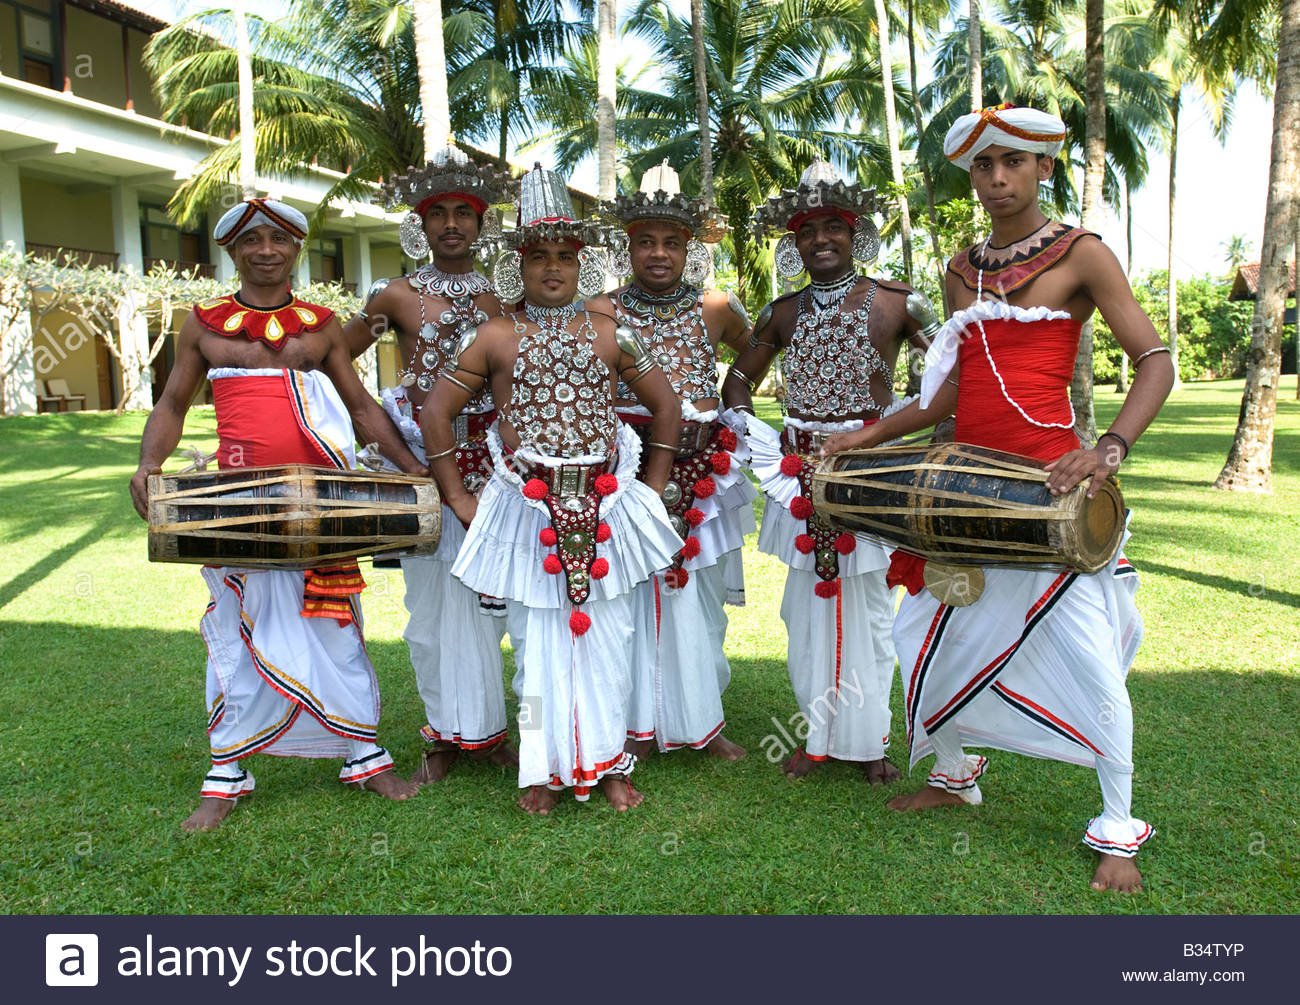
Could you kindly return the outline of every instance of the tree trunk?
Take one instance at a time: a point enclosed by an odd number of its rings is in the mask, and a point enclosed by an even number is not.
[[[251,49],[243,0],[234,0],[233,11],[236,30],[238,74],[238,92],[240,144],[239,180],[244,200],[257,196],[255,151],[254,88],[251,60]]]
[[[691,0],[691,15],[695,84],[697,100],[698,133],[700,154],[700,192],[707,205],[715,206],[713,183],[712,146],[707,73],[704,34],[703,0]]]
[[[1167,254],[1168,289],[1167,296],[1167,327],[1171,361],[1174,368],[1174,387],[1178,388],[1181,384],[1179,366],[1177,295],[1177,285],[1175,275],[1175,218],[1176,196],[1176,170],[1178,146],[1178,131],[1181,101],[1181,90],[1172,97],[1170,104],[1171,125],[1169,147],[1168,247]]]
[[[615,121],[617,46],[615,0],[598,0],[597,15],[598,57],[597,145],[598,151],[598,197],[604,201],[614,200],[616,193],[616,128]]]
[[[1280,368],[1282,321],[1288,283],[1287,256],[1294,242],[1297,192],[1300,188],[1300,155],[1295,138],[1300,135],[1300,0],[1282,0],[1268,201],[1261,247],[1259,284],[1247,361],[1246,384],[1234,440],[1223,468],[1214,484],[1216,488],[1244,491],[1272,492],[1272,449]]]
[[[875,5],[885,112],[886,136],[889,149],[892,180],[898,191],[897,199],[899,207],[904,277],[906,282],[912,283],[912,246],[910,208],[905,187],[899,140],[899,131],[894,96],[893,69],[888,18],[884,0],[875,0]]]
[[[945,280],[945,263],[938,235],[933,177],[926,160],[918,156],[926,194],[928,218],[928,229],[939,288],[943,297],[943,313],[945,317],[950,313]],[[922,111],[919,97],[914,18],[915,0],[908,0],[908,30],[909,66],[911,93],[911,109],[919,147],[924,130]]]
[[[1103,210],[1102,191],[1105,163],[1104,31],[1103,0],[1087,0],[1085,49],[1086,57],[1086,110],[1084,179],[1082,197],[1082,226],[1086,229],[1098,231]],[[1090,322],[1083,326],[1071,388],[1071,396],[1076,415],[1076,428],[1082,437],[1092,442],[1096,437],[1096,426],[1093,405],[1093,328]]]
[[[1126,237],[1126,265],[1125,274],[1130,283],[1132,282],[1133,264],[1133,219],[1130,181],[1126,173],[1124,179],[1124,194]],[[1119,370],[1116,385],[1116,393],[1123,394],[1127,392],[1129,381],[1129,357],[1121,348]]]
[[[441,6],[441,0],[413,0],[413,26],[423,124],[423,150],[425,161],[450,141],[451,133]]]
[[[969,81],[971,111],[979,111],[983,106],[982,77],[982,42],[979,0],[969,0],[968,9],[968,19]]]

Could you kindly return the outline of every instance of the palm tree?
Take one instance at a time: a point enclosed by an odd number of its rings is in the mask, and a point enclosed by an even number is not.
[[[938,286],[943,295],[945,316],[950,312],[944,280],[945,265],[938,232],[934,181],[930,159],[917,155],[925,192],[928,232],[931,245],[931,255],[938,279]],[[925,132],[918,80],[918,63],[916,54],[918,26],[917,21],[918,0],[907,0],[907,28],[909,59],[910,107],[916,141],[918,146]],[[938,3],[921,1],[921,31],[926,31],[937,26],[940,20],[948,11],[948,3],[942,0]]]
[[[707,66],[705,53],[704,0],[691,0],[691,30],[693,45],[693,62],[694,80],[697,103],[697,125],[699,136],[700,192],[708,206],[714,205],[711,128],[709,110]]]
[[[423,144],[426,156],[448,141],[451,131],[441,4],[440,0],[412,0],[413,14],[413,32],[419,80],[420,101],[424,119]]]
[[[612,200],[617,193],[616,174],[616,61],[614,57],[617,43],[617,18],[614,0],[597,0],[597,33],[598,91],[596,109],[598,140],[598,197],[605,201]]]
[[[967,75],[969,95],[969,108],[971,112],[979,111],[983,106],[982,60],[983,61],[981,15],[979,0],[968,0],[967,18],[966,22],[968,61]]]
[[[250,42],[243,0],[234,0],[233,13],[237,42],[239,105],[240,164],[239,169],[240,186],[245,200],[256,196],[256,178],[254,92]]]
[[[1229,240],[1222,243],[1230,277],[1243,264],[1249,260],[1251,253],[1251,244],[1245,234],[1234,234]]]
[[[754,284],[764,274],[763,255],[748,232],[753,207],[783,186],[793,185],[803,167],[816,155],[828,156],[844,165],[869,150],[874,164],[888,163],[877,146],[863,139],[853,123],[879,120],[882,110],[878,69],[868,57],[873,35],[854,0],[704,0],[705,53],[712,98],[710,109],[713,166],[718,204],[729,220],[731,249],[742,297],[761,302],[767,295]],[[700,183],[700,142],[694,68],[696,48],[689,19],[675,16],[663,0],[645,0],[627,21],[627,29],[649,42],[664,80],[656,110],[638,123],[623,122],[636,152],[628,164],[634,175],[666,158],[681,171],[684,187],[697,191]]]
[[[891,53],[889,20],[884,0],[875,0],[875,16],[878,44],[887,140],[892,180],[897,191],[904,277],[910,284],[912,276],[912,237],[909,201],[905,190],[899,138],[899,129],[894,98],[893,63]]]

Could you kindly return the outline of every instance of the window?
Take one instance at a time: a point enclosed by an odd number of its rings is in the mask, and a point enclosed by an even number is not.
[[[54,3],[29,0],[0,0],[0,24],[6,28],[6,33],[16,30],[17,62],[21,78],[27,82],[54,89],[61,89],[62,81],[60,66],[60,39]]]
[[[322,238],[312,243],[309,250],[310,276],[312,282],[341,282],[344,278],[344,264],[342,240],[335,238]]]
[[[146,272],[157,261],[177,264],[182,269],[196,265],[208,266],[208,243],[206,237],[206,220],[201,220],[195,229],[181,229],[172,222],[163,207],[142,203],[140,207],[142,250]],[[211,275],[211,269],[206,268],[198,270],[205,275]]]

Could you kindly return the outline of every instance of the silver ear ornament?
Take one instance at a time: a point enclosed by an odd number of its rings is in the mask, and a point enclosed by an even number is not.
[[[702,287],[708,280],[712,272],[712,257],[707,247],[700,241],[691,238],[687,245],[686,261],[682,277],[684,282],[691,286]]]
[[[425,261],[430,254],[431,250],[424,229],[423,219],[416,213],[411,211],[403,219],[399,228],[399,240],[403,253],[409,258],[417,263]]]
[[[608,274],[606,262],[606,255],[603,249],[585,245],[578,253],[579,266],[578,293],[585,299],[604,292]]]
[[[804,270],[804,264],[801,256],[796,246],[794,234],[787,231],[778,241],[775,251],[775,264],[777,272],[786,279],[793,279],[801,274]]]
[[[504,304],[515,304],[523,298],[524,290],[521,269],[522,257],[518,251],[510,251],[500,256],[494,264],[492,275],[494,290],[499,300]]]
[[[880,247],[880,235],[874,223],[864,217],[859,217],[854,226],[851,247],[851,255],[856,261],[867,263],[875,260],[879,253]]]

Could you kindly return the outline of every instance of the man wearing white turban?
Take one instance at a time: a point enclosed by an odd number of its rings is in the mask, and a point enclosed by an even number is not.
[[[961,117],[948,133],[944,149],[955,164],[965,167],[992,224],[989,237],[954,257],[945,278],[949,303],[958,309],[932,342],[919,402],[867,429],[831,440],[825,452],[878,445],[956,414],[956,440],[1014,452],[1041,460],[1050,491],[1059,495],[1086,481],[1091,495],[1115,471],[1160,409],[1173,383],[1172,365],[1148,318],[1137,304],[1117,259],[1094,234],[1047,219],[1038,207],[1038,186],[1049,179],[1066,132],[1060,120],[1034,110],[1000,106]],[[977,780],[988,766],[985,757],[965,754],[963,741],[1096,768],[1104,810],[1086,826],[1083,842],[1100,854],[1092,888],[1136,892],[1142,881],[1133,859],[1154,828],[1131,815],[1132,714],[1124,679],[1141,641],[1142,623],[1133,601],[1138,575],[1120,552],[1099,572],[1085,575],[1063,567],[1036,571],[985,567],[983,594],[967,606],[952,606],[923,591],[923,560],[895,551],[891,573],[908,588],[893,627],[905,688],[912,765],[932,751],[936,761],[923,790],[891,801],[891,809],[917,810],[982,801]],[[1082,326],[1096,309],[1136,365],[1136,377],[1119,414],[1093,447],[1080,444],[1068,392]]]
[[[280,202],[252,198],[232,208],[219,220],[213,236],[230,254],[240,278],[239,292],[198,303],[184,323],[177,342],[175,365],[143,432],[139,467],[129,483],[133,502],[142,519],[148,516],[147,482],[178,445],[188,407],[204,378],[211,379],[219,434],[218,463],[223,468],[299,463],[352,468],[355,429],[408,473],[428,474],[357,377],[338,321],[329,309],[299,300],[287,285],[308,229],[304,214]],[[240,798],[252,793],[255,779],[244,766],[251,753],[343,759],[339,780],[399,801],[411,797],[418,788],[396,775],[390,754],[376,743],[380,696],[360,631],[359,593],[365,585],[354,562],[306,571],[268,571],[206,566],[201,571],[212,596],[199,626],[208,650],[207,697],[211,765],[201,787],[199,808],[181,824],[188,831],[218,828]]]

